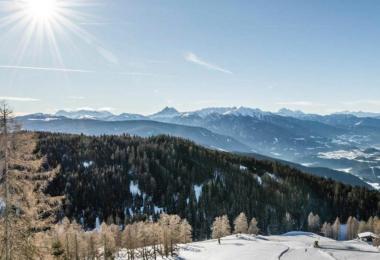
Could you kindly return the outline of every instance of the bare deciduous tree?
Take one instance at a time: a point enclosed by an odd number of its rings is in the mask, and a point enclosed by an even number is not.
[[[252,235],[257,235],[259,232],[259,228],[257,226],[258,222],[257,222],[256,218],[253,217],[250,222],[248,230],[248,233]]]
[[[247,233],[248,231],[248,224],[246,215],[243,212],[239,214],[234,221],[234,233],[238,235],[238,234]]]
[[[339,238],[340,230],[340,221],[338,217],[337,217],[332,227],[333,234],[333,238],[336,240],[340,239]]]
[[[1,148],[0,154],[2,169],[0,183],[0,191],[3,198],[4,211],[0,220],[0,226],[4,226],[0,231],[0,255],[4,256],[5,260],[26,258],[27,259],[33,258],[36,253],[36,249],[34,245],[30,212],[25,204],[27,197],[24,193],[23,185],[19,182],[17,177],[18,171],[11,167],[14,163],[18,145],[18,133],[19,127],[14,120],[12,111],[6,102],[0,102],[0,123],[1,133],[0,138]]]
[[[221,243],[221,239],[222,237],[230,235],[230,229],[231,231],[229,220],[227,216],[228,215],[225,215],[221,217],[216,217],[212,225],[212,237],[213,239],[217,239],[219,244]]]

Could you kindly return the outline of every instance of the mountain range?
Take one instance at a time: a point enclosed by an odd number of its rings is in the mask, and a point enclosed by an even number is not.
[[[143,137],[163,134],[181,137],[211,148],[230,152],[253,153],[286,161],[313,168],[329,168],[341,174],[355,177],[358,182],[371,184],[374,188],[380,188],[380,119],[376,113],[354,112],[345,112],[328,115],[307,114],[300,111],[294,111],[287,109],[282,109],[275,113],[244,107],[225,107],[209,108],[188,112],[180,112],[174,108],[167,107],[162,110],[151,115],[144,115],[125,113],[116,115],[108,111],[93,111],[89,110],[67,111],[62,110],[52,115],[44,114],[33,114],[17,118],[26,130],[72,133],[82,133],[90,135],[113,134],[121,134],[126,133]]]

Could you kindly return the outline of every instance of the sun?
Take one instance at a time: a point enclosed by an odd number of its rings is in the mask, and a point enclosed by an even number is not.
[[[0,0],[0,43],[6,42],[11,37],[17,40],[12,48],[15,50],[12,53],[14,63],[19,64],[26,60],[38,63],[48,63],[60,68],[65,68],[64,53],[69,52],[81,55],[78,44],[84,44],[91,47],[108,60],[110,55],[104,53],[103,48],[96,37],[88,31],[86,25],[97,22],[97,16],[90,12],[103,5],[104,0]]]
[[[76,42],[73,37],[78,38],[86,42],[95,42],[94,37],[85,30],[81,25],[93,16],[87,14],[86,8],[94,6],[96,0],[0,0],[0,17],[0,27],[5,33],[0,34],[0,43],[2,38],[6,38],[8,34],[10,35],[19,34],[19,39],[14,52],[16,62],[20,62],[25,56],[34,57],[44,55],[62,67],[64,66],[63,59],[61,52],[61,47],[76,49]]]
[[[25,0],[24,3],[25,13],[34,19],[40,21],[53,19],[57,17],[59,5],[58,7],[58,1],[56,0]]]

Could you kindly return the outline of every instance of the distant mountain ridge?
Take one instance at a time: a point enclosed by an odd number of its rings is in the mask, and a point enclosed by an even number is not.
[[[327,115],[308,114],[301,111],[282,109],[275,113],[247,107],[222,107],[206,108],[189,112],[179,112],[176,108],[166,107],[162,111],[149,115],[144,115],[124,113],[116,115],[108,111],[93,111],[89,110],[71,111],[60,111],[53,115],[41,114],[34,114],[18,118],[27,130],[34,130],[73,133],[83,133],[92,135],[129,133],[133,135],[148,136],[162,134],[178,136],[215,149],[236,152],[256,153],[275,158],[313,167],[326,167],[357,176],[374,187],[380,190],[380,153],[370,152],[372,148],[380,148],[380,119],[375,117],[359,117],[355,115],[344,113],[338,113]]]
[[[357,111],[346,111],[338,112],[327,115],[323,115],[306,113],[300,110],[294,110],[283,108],[276,112],[270,112],[259,109],[240,106],[241,107],[213,107],[205,108],[193,111],[181,112],[173,107],[166,107],[160,111],[149,115],[135,114],[127,113],[115,114],[106,110],[92,110],[88,109],[72,110],[60,110],[53,114],[55,116],[62,116],[73,119],[89,119],[113,121],[122,120],[127,120],[163,118],[170,118],[178,116],[184,117],[193,116],[198,116],[202,118],[212,115],[229,115],[257,117],[265,115],[278,115],[287,117],[302,118],[308,118],[341,115],[351,115],[360,118],[380,118],[380,113]]]
[[[214,133],[206,129],[199,127],[186,126],[160,122],[144,120],[112,121],[104,121],[85,119],[71,119],[62,117],[60,118],[52,118],[49,120],[45,118],[37,117],[30,118],[28,117],[19,117],[18,120],[22,125],[23,129],[31,131],[44,131],[56,133],[69,133],[73,134],[100,135],[108,134],[109,135],[117,135],[126,134],[147,137],[161,135],[169,135],[195,141],[200,144],[217,150],[228,151],[244,151],[249,152],[250,148],[231,137]]]

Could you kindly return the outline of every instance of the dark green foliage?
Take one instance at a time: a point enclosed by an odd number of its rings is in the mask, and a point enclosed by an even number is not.
[[[305,229],[309,211],[320,215],[322,221],[331,221],[338,216],[343,220],[352,215],[360,219],[366,219],[370,216],[380,214],[380,193],[362,188],[354,188],[340,183],[306,174],[287,166],[267,161],[259,161],[248,157],[210,150],[183,139],[164,136],[145,138],[125,136],[112,136],[90,137],[82,135],[50,134],[41,133],[37,150],[42,155],[47,155],[48,167],[53,168],[60,166],[60,172],[47,188],[46,192],[52,195],[66,195],[66,200],[63,215],[82,222],[86,228],[94,228],[96,216],[102,220],[119,224],[127,223],[138,219],[157,218],[158,214],[154,206],[164,208],[167,213],[176,214],[188,219],[194,230],[194,237],[198,239],[209,237],[210,226],[215,217],[226,214],[233,220],[240,212],[245,212],[248,218],[257,217],[259,229],[266,233],[278,233],[293,229]],[[130,184],[138,184],[141,193],[133,196],[130,191]],[[203,187],[198,202],[194,188],[195,184]],[[291,217],[291,224],[285,214]]]
[[[62,245],[60,241],[58,240],[57,240],[52,243],[52,256],[53,256],[57,259],[58,259],[64,254],[64,250]]]

